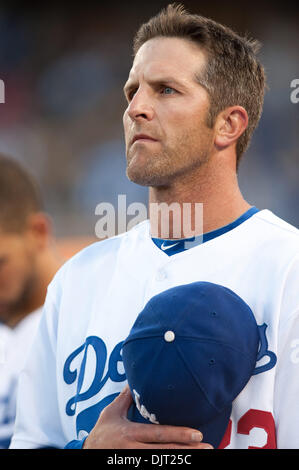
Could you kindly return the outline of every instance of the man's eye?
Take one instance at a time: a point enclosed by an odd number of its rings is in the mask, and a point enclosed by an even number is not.
[[[175,90],[173,88],[169,87],[163,87],[162,89],[162,93],[165,94],[171,94],[175,93]]]

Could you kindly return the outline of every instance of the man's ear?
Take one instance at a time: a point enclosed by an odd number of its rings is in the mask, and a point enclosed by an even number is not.
[[[27,235],[36,248],[36,249],[41,250],[45,249],[48,245],[51,237],[52,231],[52,223],[50,217],[46,213],[42,212],[36,212],[28,216],[26,227],[26,231]]]
[[[243,107],[239,106],[232,106],[220,112],[216,119],[215,128],[216,129],[215,136],[215,144],[220,150],[225,148],[231,145],[236,143],[239,137],[243,134],[246,129],[248,125],[248,115],[246,111]]]

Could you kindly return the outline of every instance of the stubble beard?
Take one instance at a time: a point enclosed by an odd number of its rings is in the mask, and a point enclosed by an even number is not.
[[[34,290],[37,283],[37,276],[36,271],[34,266],[32,265],[30,270],[24,279],[22,285],[20,292],[16,298],[11,301],[7,304],[7,308],[0,313],[0,320],[5,323],[18,316],[22,312],[26,309],[26,307],[30,301],[31,296]]]
[[[169,186],[178,178],[182,179],[186,175],[198,168],[208,161],[209,156],[208,145],[203,145],[195,151],[196,147],[192,146],[192,136],[186,136],[176,143],[176,148],[162,147],[161,151],[157,152],[150,151],[145,148],[138,150],[139,154],[136,154],[137,148],[134,152],[127,150],[127,168],[126,172],[129,180],[139,185],[153,187],[165,187]]]

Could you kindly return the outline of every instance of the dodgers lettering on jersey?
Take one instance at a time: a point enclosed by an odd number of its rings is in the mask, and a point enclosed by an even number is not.
[[[15,432],[11,448],[65,447],[68,442],[81,438],[92,429],[101,411],[123,388],[126,382],[121,357],[121,345],[128,334],[138,314],[151,297],[171,287],[198,281],[206,281],[220,284],[234,291],[249,305],[255,316],[260,331],[260,347],[255,372],[245,387],[233,402],[229,425],[220,446],[222,448],[299,448],[299,407],[297,401],[299,394],[299,364],[294,346],[299,344],[299,307],[298,290],[299,268],[299,231],[283,221],[267,210],[262,210],[231,230],[203,244],[171,256],[159,249],[151,240],[148,221],[141,223],[126,233],[91,245],[66,263],[59,271],[49,287],[47,298],[38,333],[25,369],[20,378]]]
[[[260,343],[260,345],[257,358],[257,364],[265,358],[268,358],[268,361],[262,365],[257,365],[254,371],[253,370],[253,375],[264,372],[274,367],[277,361],[277,358],[274,352],[269,350],[268,347],[268,343],[266,335],[266,332],[267,326],[264,322],[262,325],[258,325],[259,329]]]
[[[75,350],[66,360],[63,370],[63,377],[67,385],[77,382],[76,395],[72,397],[67,401],[65,411],[68,416],[73,416],[76,412],[77,403],[88,400],[101,391],[108,379],[114,382],[125,382],[125,373],[119,373],[118,369],[119,365],[122,361],[120,353],[121,352],[122,342],[116,345],[108,359],[107,354],[107,349],[104,341],[100,338],[93,336],[86,338],[85,343]],[[76,430],[78,439],[84,437],[85,433],[89,433],[94,426],[102,410],[110,403],[114,400],[118,393],[114,393],[106,396],[97,403],[85,409],[77,414],[76,419]],[[94,354],[94,365],[93,363],[94,376],[90,385],[87,390],[82,390],[83,383],[86,370],[87,358],[90,348]],[[72,369],[72,364],[79,354],[83,358],[79,369]],[[87,373],[92,376],[90,369]],[[108,367],[106,373],[104,374],[106,366]]]

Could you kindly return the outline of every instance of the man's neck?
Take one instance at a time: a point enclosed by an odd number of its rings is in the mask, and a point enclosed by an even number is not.
[[[149,213],[150,217],[151,233],[153,237],[164,238],[186,238],[198,235],[212,231],[231,223],[248,210],[251,206],[248,202],[244,200],[239,187],[236,172],[232,169],[228,171],[226,166],[222,172],[220,167],[217,171],[212,171],[208,168],[202,169],[201,167],[197,172],[193,172],[189,178],[179,179],[170,185],[161,187],[151,187],[149,191]],[[165,206],[172,207],[174,211],[161,210],[157,219],[157,209],[163,202]],[[165,235],[165,227],[169,226],[169,233]]]

